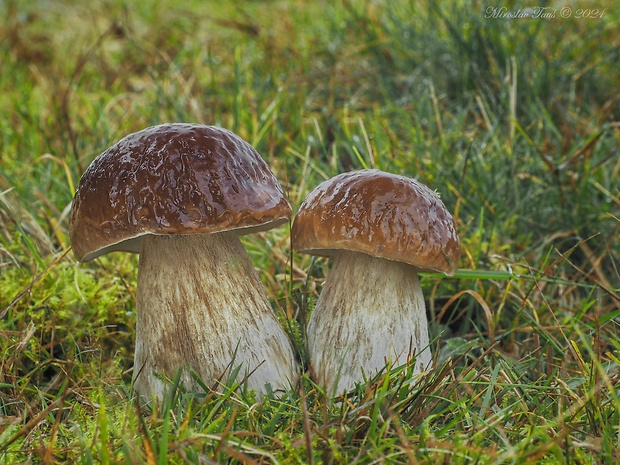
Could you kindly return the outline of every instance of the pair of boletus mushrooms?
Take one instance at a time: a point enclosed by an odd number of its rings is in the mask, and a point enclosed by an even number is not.
[[[239,236],[276,227],[290,221],[292,210],[278,181],[256,149],[233,133],[220,127],[177,123],[154,126],[126,136],[94,159],[81,178],[72,206],[71,243],[77,260],[88,261],[114,250],[139,253],[136,301],[136,338],[133,382],[136,393],[146,398],[163,399],[168,380],[181,370],[181,383],[189,390],[197,389],[196,376],[211,387],[229,381],[233,374],[260,398],[270,391],[278,395],[294,387],[300,374],[292,345],[279,322]],[[310,374],[329,396],[341,394],[388,365],[415,363],[415,372],[427,370],[432,364],[424,300],[417,275],[422,269],[454,274],[460,254],[460,243],[450,214],[433,190],[409,178],[372,169],[344,173],[322,183],[303,201],[291,227],[292,245],[298,252],[335,258],[307,327]]]

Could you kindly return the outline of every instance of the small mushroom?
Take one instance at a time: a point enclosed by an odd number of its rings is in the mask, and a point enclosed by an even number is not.
[[[296,216],[291,230],[293,247],[299,252],[335,258],[307,327],[311,373],[317,383],[330,395],[336,395],[349,390],[365,376],[371,376],[389,364],[398,366],[415,359],[414,371],[420,373],[432,365],[426,311],[418,276],[419,271],[430,270],[452,275],[456,270],[460,254],[460,243],[452,217],[436,194],[426,186],[412,179],[372,169],[344,173],[323,182],[306,197]]]
[[[247,386],[261,396],[270,388],[275,392],[285,390],[297,381],[298,374],[292,346],[279,323],[239,236],[273,228],[289,221],[291,209],[275,176],[255,149],[232,132],[218,127],[180,123],[154,126],[126,136],[96,158],[82,176],[72,205],[70,238],[76,258],[86,262],[114,250],[139,253],[136,304],[136,342],[134,368],[134,386],[137,393],[147,398],[163,398],[166,385],[161,376],[173,376],[179,369],[189,366],[208,386],[226,380],[239,366],[238,381],[247,377]],[[197,388],[189,370],[183,370],[181,380],[189,391]]]

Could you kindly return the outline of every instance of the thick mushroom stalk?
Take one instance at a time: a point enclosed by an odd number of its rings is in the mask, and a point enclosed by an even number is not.
[[[261,395],[269,384],[275,393],[288,390],[297,378],[294,355],[289,340],[278,322],[251,262],[236,233],[218,233],[209,235],[147,236],[143,238],[138,273],[137,301],[136,344],[134,369],[135,389],[143,395],[162,398],[166,385],[161,376],[171,376],[180,368],[190,366],[203,382],[211,386],[226,382],[239,366],[237,382],[247,378],[247,386]],[[181,379],[187,389],[197,388],[188,370],[184,370]]]
[[[308,345],[313,374],[318,383],[326,389],[328,395],[334,396],[351,389],[365,377],[371,377],[389,364],[394,367],[415,361],[414,372],[421,372],[429,368],[431,361],[427,320],[425,306],[416,268],[407,264],[375,257],[359,252],[341,251],[334,259],[333,265],[316,305],[308,326]]]

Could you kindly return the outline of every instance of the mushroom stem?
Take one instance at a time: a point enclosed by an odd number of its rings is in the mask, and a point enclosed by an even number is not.
[[[325,388],[328,395],[337,395],[354,387],[355,383],[363,381],[363,374],[370,378],[389,363],[394,367],[407,363],[415,356],[414,372],[422,372],[431,365],[427,320],[425,306],[416,268],[404,263],[378,258],[360,252],[342,251],[335,256],[333,266],[326,280],[308,326],[308,345],[313,374],[319,385]]]
[[[240,365],[237,382],[247,377],[247,387],[256,391],[259,398],[265,393],[267,384],[276,392],[290,388],[297,380],[296,362],[290,341],[279,324],[254,268],[242,244],[235,233],[217,233],[167,236],[144,235],[139,264],[137,291],[136,343],[134,367],[134,387],[141,396],[163,398],[166,385],[161,376],[173,376],[179,368],[190,366],[207,386],[220,382],[224,383]],[[181,381],[188,390],[198,389],[187,369],[182,371]]]

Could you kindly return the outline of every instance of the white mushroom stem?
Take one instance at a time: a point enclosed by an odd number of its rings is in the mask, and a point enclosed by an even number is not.
[[[307,328],[310,361],[314,377],[331,397],[351,389],[365,377],[371,377],[390,363],[393,368],[415,360],[414,372],[422,372],[431,366],[431,353],[429,347],[428,325],[423,297],[416,268],[407,264],[373,257],[363,253],[344,251],[336,256]]]
[[[237,382],[247,377],[247,386],[262,397],[270,385],[274,392],[287,390],[296,382],[298,375],[292,347],[287,336],[279,324],[247,253],[235,233],[203,234],[159,236],[152,235],[144,236],[139,264],[137,295],[136,342],[134,371],[134,387],[141,396],[163,398],[166,386],[161,376],[172,378],[180,367],[191,367],[207,386],[225,383],[237,367],[241,367],[237,376]],[[187,370],[183,370],[181,381],[188,390],[195,390],[197,386]]]

